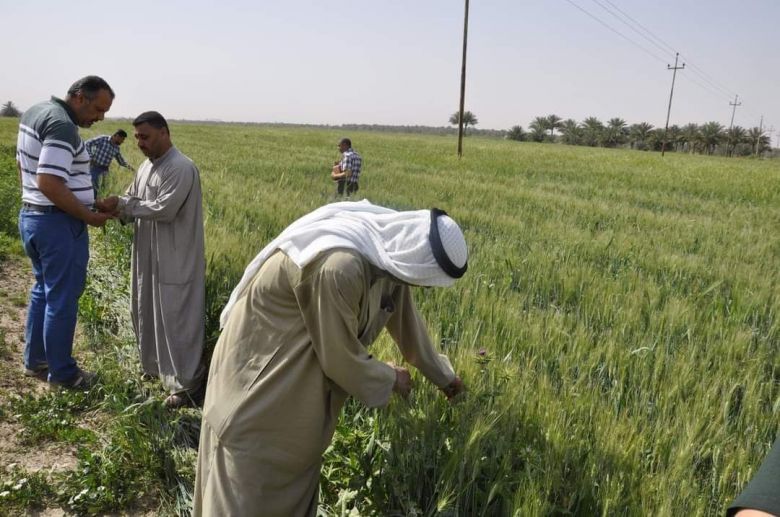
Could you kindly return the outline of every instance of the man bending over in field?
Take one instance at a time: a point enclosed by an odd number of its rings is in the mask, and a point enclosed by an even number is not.
[[[138,147],[148,158],[139,168],[134,180],[124,196],[107,198],[101,206],[105,210],[116,211],[122,220],[135,222],[132,255],[132,320],[140,351],[142,368],[146,374],[159,377],[170,393],[165,402],[168,408],[197,403],[202,396],[204,367],[201,362],[205,332],[205,262],[201,188],[198,169],[190,159],[173,146],[167,122],[160,113],[152,111],[140,114],[133,122]]]
[[[771,517],[780,515],[780,475],[780,437],[775,442],[759,469],[742,492],[727,510],[726,517]]]
[[[437,209],[399,212],[365,202],[334,203],[318,209],[292,224],[251,262],[221,315],[222,332],[212,358],[204,407],[194,497],[194,515],[315,516],[322,455],[330,443],[343,403],[350,394],[370,407],[386,406],[393,391],[405,397],[411,392],[411,378],[407,369],[378,361],[366,349],[386,327],[407,360],[418,369],[450,399],[462,391],[464,386],[445,356],[437,355],[412,299],[410,286],[450,286],[467,271],[467,246],[460,228],[446,213]]]

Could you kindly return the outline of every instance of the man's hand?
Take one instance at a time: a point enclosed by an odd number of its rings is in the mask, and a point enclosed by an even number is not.
[[[391,364],[390,366],[395,370],[396,378],[393,388],[393,390],[404,398],[408,397],[412,389],[412,380],[409,371],[405,368],[397,366]]]
[[[465,387],[460,377],[456,376],[454,380],[448,385],[442,388],[440,388],[446,397],[448,401],[452,402],[454,398],[465,391]]]
[[[110,196],[101,200],[96,200],[94,204],[95,208],[99,209],[99,212],[111,214],[115,216],[117,215],[117,210],[119,198],[116,196]]]
[[[36,179],[37,185],[39,189],[56,207],[74,217],[92,226],[100,227],[104,225],[106,221],[112,217],[110,213],[92,212],[89,207],[82,204],[67,187],[63,178],[59,176],[48,174],[37,174]]]
[[[111,213],[97,212],[90,212],[90,214],[85,220],[86,223],[92,226],[97,227],[101,227],[105,225],[106,221],[114,217]]]
[[[342,170],[341,172],[340,166],[337,164],[333,166],[331,174],[331,179],[335,181],[337,181],[341,179],[344,179],[346,175]]]

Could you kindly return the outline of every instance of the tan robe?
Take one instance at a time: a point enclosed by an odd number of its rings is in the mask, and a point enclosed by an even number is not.
[[[424,323],[414,305],[409,288],[370,264],[356,252],[349,250],[331,250],[323,253],[301,271],[283,252],[274,253],[256,274],[243,297],[237,301],[216,346],[212,360],[204,408],[194,498],[194,516],[296,516],[316,514],[321,457],[330,442],[345,398],[350,394],[372,408],[388,404],[396,377],[393,368],[373,358],[366,349],[386,327],[406,359],[438,387],[446,386],[456,377],[447,359],[435,352]]]
[[[142,368],[147,374],[159,376],[165,387],[172,393],[196,389],[202,382],[204,370],[201,364],[205,333],[205,260],[201,192],[199,171],[190,159],[173,147],[153,162],[146,160],[140,167],[125,196],[120,197],[119,210],[123,220],[134,219],[134,233],[132,255],[132,321],[139,345]]]

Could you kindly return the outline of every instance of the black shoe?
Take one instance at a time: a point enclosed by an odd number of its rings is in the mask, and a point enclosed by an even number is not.
[[[49,381],[50,386],[54,389],[66,389],[80,391],[89,391],[96,383],[96,374],[79,369],[76,374],[72,379],[65,381]]]
[[[199,387],[189,391],[184,391],[169,395],[164,401],[165,406],[170,409],[176,409],[182,407],[200,407],[202,408],[205,397],[206,384],[204,381]]]
[[[48,364],[44,362],[37,365],[31,368],[24,367],[23,374],[28,377],[32,377],[41,378],[45,379],[48,373]]]

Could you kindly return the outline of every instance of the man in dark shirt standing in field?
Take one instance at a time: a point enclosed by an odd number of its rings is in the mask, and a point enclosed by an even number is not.
[[[134,169],[125,160],[121,154],[120,147],[128,135],[123,129],[118,129],[112,136],[102,135],[93,138],[87,141],[85,145],[90,157],[90,172],[94,191],[96,196],[106,174],[112,161],[116,159],[120,166],[124,167],[134,172]]]
[[[332,170],[331,177],[337,184],[336,197],[344,195],[346,185],[346,196],[348,197],[353,193],[357,192],[359,188],[358,183],[362,166],[362,158],[352,147],[350,138],[342,138],[338,145],[339,150],[342,154],[341,160],[335,162]]]
[[[77,81],[70,87],[64,100],[53,97],[28,109],[20,120],[16,156],[22,187],[22,207],[19,218],[19,229],[24,248],[31,261],[35,280],[28,305],[24,353],[25,375],[38,377],[48,373],[49,385],[86,390],[91,385],[94,375],[81,370],[72,356],[73,340],[77,317],[78,301],[84,287],[89,254],[87,225],[102,226],[111,215],[90,210],[95,200],[88,167],[90,159],[77,127],[88,127],[101,120],[112,105],[114,93],[106,81],[96,76],[87,76]]]

